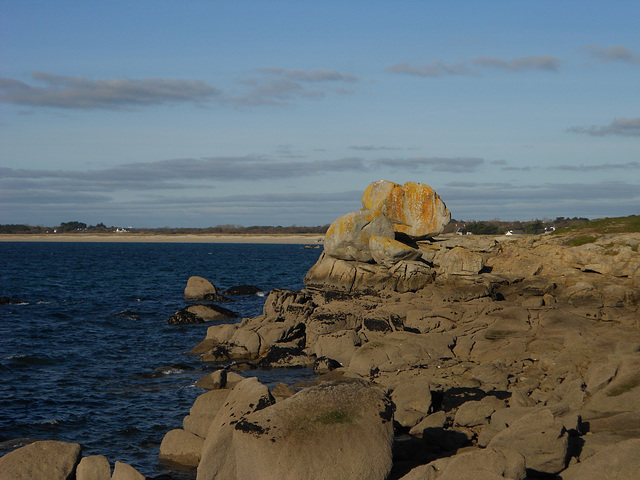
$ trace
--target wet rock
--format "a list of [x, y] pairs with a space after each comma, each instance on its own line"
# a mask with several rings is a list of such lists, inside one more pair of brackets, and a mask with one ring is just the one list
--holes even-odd
[[209, 390], [220, 389], [231, 389], [238, 383], [245, 378], [234, 372], [229, 371], [225, 369], [219, 369], [203, 377], [196, 382], [195, 386], [201, 388]]
[[232, 311], [216, 305], [192, 305], [182, 309], [175, 313], [169, 318], [168, 323], [176, 325], [183, 324], [196, 324], [214, 321], [229, 321], [238, 318], [238, 314]]
[[250, 285], [240, 285], [238, 286], [234, 286], [224, 291], [224, 295], [239, 296], [260, 295], [264, 294], [263, 290], [256, 286]]
[[274, 345], [268, 350], [267, 354], [258, 361], [258, 366], [262, 368], [283, 368], [281, 367], [298, 368], [307, 367], [313, 364], [313, 360], [308, 356], [304, 352], [302, 348], [295, 346], [284, 346]]
[[314, 372], [320, 374], [327, 373], [338, 368], [342, 367], [341, 363], [335, 360], [325, 357], [318, 357], [315, 361], [313, 366]]

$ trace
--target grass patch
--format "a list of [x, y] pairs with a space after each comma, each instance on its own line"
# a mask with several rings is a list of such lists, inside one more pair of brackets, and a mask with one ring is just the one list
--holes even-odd
[[624, 217], [605, 218], [590, 221], [582, 225], [558, 229], [553, 234], [577, 233], [581, 232], [586, 233], [609, 234], [610, 233], [640, 233], [640, 215], [630, 215], [632, 216]]
[[339, 424], [348, 423], [352, 423], [353, 419], [351, 414], [342, 410], [332, 410], [324, 413], [315, 418], [316, 422], [327, 425]]
[[635, 375], [619, 385], [616, 386], [609, 391], [606, 395], [611, 397], [618, 396], [628, 392], [640, 385], [640, 373], [635, 374]]
[[572, 247], [579, 246], [591, 243], [593, 243], [598, 239], [594, 236], [579, 236], [566, 240], [565, 244]]

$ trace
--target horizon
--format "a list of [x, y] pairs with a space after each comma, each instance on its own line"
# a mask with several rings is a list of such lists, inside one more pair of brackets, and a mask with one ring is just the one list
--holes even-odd
[[640, 115], [637, 88], [640, 78], [640, 40], [635, 23], [640, 16], [640, 1], [621, 1], [609, 6], [600, 1], [481, 2], [341, 2], [330, 0], [320, 4], [290, 0], [231, 2], [112, 1], [30, 2], [6, 0], [0, 20], [0, 108], [3, 114], [0, 123], [0, 224], [55, 225], [80, 217], [85, 223], [146, 228], [180, 224], [182, 228], [209, 228], [213, 225], [272, 226], [283, 224], [321, 226], [361, 207], [361, 197], [368, 184], [383, 178], [397, 183], [414, 181], [433, 186], [455, 218], [522, 220], [566, 216], [592, 219], [640, 214]]

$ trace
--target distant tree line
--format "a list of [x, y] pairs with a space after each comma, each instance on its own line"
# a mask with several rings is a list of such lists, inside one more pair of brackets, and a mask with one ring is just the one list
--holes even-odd
[[[468, 232], [478, 235], [500, 235], [512, 230], [520, 230], [531, 234], [542, 233], [545, 228], [553, 226], [557, 229], [581, 225], [590, 221], [582, 217], [556, 217], [555, 221], [545, 218], [523, 222], [519, 221], [502, 221], [498, 220], [480, 221], [471, 220], [466, 222], [454, 219], [445, 227], [445, 233], [453, 233], [463, 227]], [[325, 234], [329, 225], [307, 227], [294, 225], [290, 226], [250, 226], [246, 227], [238, 225], [219, 225], [214, 227], [196, 228], [167, 227], [155, 228], [127, 228], [126, 230], [133, 233], [162, 234], [168, 235], [187, 234]], [[90, 225], [77, 221], [69, 221], [54, 227], [34, 226], [22, 224], [12, 224], [0, 225], [0, 234], [32, 234], [55, 233], [109, 233], [123, 230], [113, 226], [108, 227], [104, 224]]]
[[[330, 225], [308, 227], [295, 225], [289, 226], [253, 226], [245, 227], [238, 225], [221, 225], [213, 227], [197, 228], [163, 227], [159, 228], [126, 228], [127, 231], [134, 233], [164, 234], [168, 235], [177, 234], [324, 234]], [[0, 225], [0, 234], [23, 234], [66, 233], [107, 233], [123, 230], [113, 226], [108, 227], [101, 223], [90, 225], [77, 221], [63, 222], [58, 226], [49, 227], [41, 226], [32, 226], [24, 224], [8, 224]]]

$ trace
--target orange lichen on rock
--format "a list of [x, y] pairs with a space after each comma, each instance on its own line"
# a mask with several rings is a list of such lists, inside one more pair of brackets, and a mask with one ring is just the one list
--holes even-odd
[[415, 182], [408, 182], [403, 185], [384, 180], [370, 184], [364, 192], [362, 200], [363, 208], [380, 212], [392, 221], [394, 225], [394, 231], [404, 233], [414, 237], [430, 236], [439, 234], [450, 221], [451, 215], [446, 206], [439, 196], [430, 186]]

